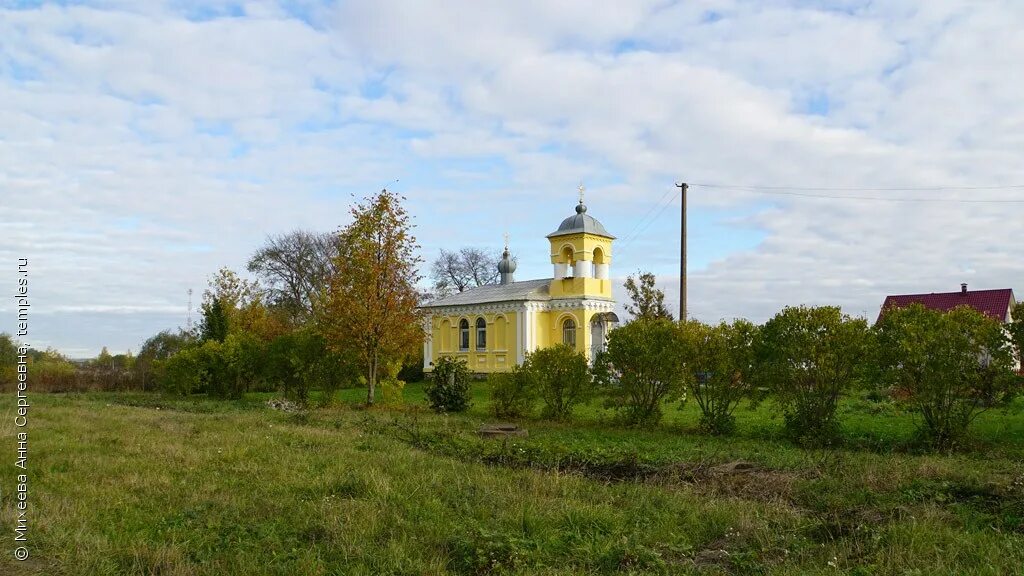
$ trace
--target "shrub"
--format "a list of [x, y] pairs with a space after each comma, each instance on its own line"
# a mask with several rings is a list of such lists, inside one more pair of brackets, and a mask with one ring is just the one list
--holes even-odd
[[169, 357], [163, 364], [163, 368], [161, 372], [161, 385], [164, 390], [170, 393], [185, 395], [199, 392], [203, 385], [198, 347], [190, 347], [181, 350]]
[[609, 333], [606, 351], [600, 355], [595, 365], [596, 380], [609, 392], [609, 405], [617, 410], [627, 423], [638, 425], [653, 425], [661, 420], [663, 401], [681, 398], [684, 388], [684, 381], [687, 375], [686, 364], [691, 355], [689, 350], [683, 349], [674, 322], [664, 319], [639, 318]]
[[895, 387], [898, 392], [896, 396], [920, 414], [919, 431], [925, 441], [937, 448], [948, 448], [962, 440], [974, 418], [990, 406], [1009, 401], [1017, 390], [1013, 371], [1013, 350], [1001, 325], [970, 307], [960, 307], [945, 313], [916, 304], [906, 308], [886, 310], [876, 330], [875, 364], [882, 381]]
[[403, 404], [404, 400], [403, 395], [404, 387], [406, 382], [399, 377], [403, 368], [402, 362], [397, 361], [388, 363], [385, 367], [385, 371], [384, 375], [380, 381], [381, 395], [381, 403], [385, 406], [399, 406]]
[[587, 401], [592, 397], [595, 386], [585, 357], [568, 345], [560, 344], [555, 346], [541, 349], [528, 354], [522, 368], [536, 385], [537, 393], [544, 402], [543, 415], [552, 419], [561, 420], [569, 418], [576, 405]]
[[501, 373], [493, 373], [488, 376], [488, 382], [490, 389], [491, 411], [497, 418], [521, 418], [531, 415], [538, 396], [536, 386], [531, 377], [530, 373], [519, 366], [515, 366], [511, 372]]
[[837, 402], [855, 382], [867, 351], [868, 333], [866, 321], [845, 316], [838, 307], [800, 307], [786, 307], [764, 325], [757, 349], [757, 378], [772, 394], [783, 410], [787, 432], [797, 443], [808, 445], [828, 444], [838, 439], [839, 425], [836, 415]]
[[425, 387], [425, 391], [430, 407], [437, 412], [463, 412], [469, 408], [471, 399], [470, 382], [470, 374], [465, 361], [451, 356], [442, 356], [436, 362], [430, 379]]
[[694, 321], [687, 321], [679, 325], [681, 349], [689, 350], [687, 387], [690, 394], [701, 410], [700, 428], [710, 434], [730, 434], [735, 428], [735, 419], [732, 414], [738, 404], [750, 391], [755, 358], [754, 353], [759, 327], [746, 320], [739, 319], [731, 323], [723, 323], [713, 326]]
[[310, 328], [302, 328], [275, 338], [267, 347], [264, 374], [264, 378], [280, 386], [285, 397], [301, 403], [307, 402], [311, 391], [315, 389], [321, 390], [321, 403], [326, 405], [344, 381], [356, 379], [355, 364], [343, 355], [330, 349], [322, 335]]

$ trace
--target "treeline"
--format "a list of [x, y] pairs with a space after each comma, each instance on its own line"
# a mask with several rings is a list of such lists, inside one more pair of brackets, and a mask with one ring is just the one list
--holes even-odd
[[401, 389], [402, 379], [422, 379], [422, 329], [417, 308], [419, 302], [416, 246], [400, 197], [384, 189], [352, 208], [352, 223], [335, 233], [319, 234], [299, 231], [271, 238], [249, 259], [248, 268], [257, 280], [245, 280], [226, 268], [221, 270], [212, 279], [203, 299], [201, 323], [194, 334], [184, 334], [180, 345], [160, 359], [155, 377], [162, 390], [180, 394], [203, 393], [222, 398], [236, 398], [248, 391], [280, 391], [285, 397], [304, 403], [317, 391], [319, 403], [328, 403], [340, 387], [366, 386], [368, 405], [376, 402], [378, 384], [389, 390]]
[[[1022, 390], [1024, 379], [1014, 371], [1024, 343], [1024, 305], [1018, 305], [1014, 323], [1007, 327], [967, 306], [943, 313], [918, 306], [886, 310], [877, 326], [843, 314], [838, 307], [787, 307], [761, 326], [742, 319], [711, 325], [692, 320], [674, 322], [663, 305], [663, 295], [653, 288], [653, 276], [643, 275], [640, 284], [630, 281], [634, 320], [609, 333], [606, 349], [590, 367], [583, 355], [564, 345], [529, 353], [525, 363], [508, 373], [490, 375], [491, 411], [498, 417], [528, 417], [540, 409], [543, 418], [569, 419], [577, 406], [599, 398], [627, 425], [650, 426], [661, 421], [663, 407], [673, 402], [697, 404], [702, 432], [723, 436], [736, 430], [734, 412], [743, 400], [757, 404], [768, 400], [781, 411], [787, 435], [799, 444], [811, 446], [831, 445], [841, 440], [841, 423], [838, 408], [841, 399], [858, 390], [888, 396], [916, 414], [921, 442], [942, 449], [963, 441], [973, 420], [986, 409], [1008, 405]], [[461, 362], [447, 357], [435, 369], [435, 380], [426, 388], [432, 407], [440, 411], [459, 411], [468, 403], [468, 370]]]
[[[29, 384], [33, 390], [50, 392], [156, 390], [182, 394], [202, 393], [230, 399], [249, 391], [279, 391], [290, 399], [305, 402], [318, 392], [317, 400], [326, 403], [341, 386], [366, 386], [368, 404], [375, 403], [378, 383], [388, 390], [400, 390], [403, 379], [422, 379], [422, 327], [417, 307], [420, 302], [417, 247], [401, 197], [384, 189], [352, 207], [352, 222], [334, 233], [293, 232], [269, 238], [250, 258], [246, 267], [255, 279], [245, 279], [225, 267], [212, 276], [201, 304], [202, 319], [193, 330], [162, 331], [145, 341], [137, 355], [110, 356], [105, 350], [95, 359], [74, 363], [53, 350], [30, 353]], [[0, 384], [10, 389], [17, 354], [16, 341], [0, 334]]]

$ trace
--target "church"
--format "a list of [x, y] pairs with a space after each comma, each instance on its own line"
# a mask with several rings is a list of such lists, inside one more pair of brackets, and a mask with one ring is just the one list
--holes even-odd
[[473, 288], [432, 301], [423, 306], [428, 337], [424, 344], [424, 370], [431, 371], [433, 362], [443, 356], [453, 356], [465, 360], [471, 372], [485, 373], [506, 371], [523, 362], [528, 352], [561, 343], [569, 345], [592, 360], [605, 344], [605, 335], [617, 320], [609, 274], [614, 238], [598, 220], [588, 214], [581, 185], [579, 202], [573, 215], [563, 220], [557, 229], [548, 235], [553, 277], [521, 281], [515, 281], [516, 262], [510, 257], [507, 242], [498, 268], [501, 283]]

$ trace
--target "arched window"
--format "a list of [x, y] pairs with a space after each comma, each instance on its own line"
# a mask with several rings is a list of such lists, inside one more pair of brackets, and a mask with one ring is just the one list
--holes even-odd
[[486, 340], [486, 322], [483, 317], [476, 319], [476, 350], [485, 350], [487, 345]]
[[563, 343], [573, 348], [576, 348], [576, 326], [575, 321], [571, 318], [567, 318], [562, 325], [562, 335]]
[[468, 320], [462, 319], [459, 324], [459, 330], [460, 334], [459, 343], [460, 350], [465, 351], [469, 349], [470, 333]]

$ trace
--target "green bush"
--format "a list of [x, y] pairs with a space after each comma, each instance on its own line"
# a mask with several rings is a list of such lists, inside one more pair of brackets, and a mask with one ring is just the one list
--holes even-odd
[[162, 388], [167, 392], [182, 395], [187, 395], [200, 392], [203, 384], [202, 375], [202, 365], [197, 345], [180, 350], [164, 361], [160, 375]]
[[538, 395], [530, 373], [517, 365], [511, 372], [499, 373], [493, 373], [488, 376], [488, 382], [490, 389], [491, 411], [497, 418], [523, 418], [531, 415], [534, 410]]
[[608, 405], [616, 409], [626, 422], [633, 425], [655, 425], [662, 419], [662, 402], [679, 399], [682, 395], [687, 372], [686, 365], [692, 352], [682, 347], [676, 327], [672, 321], [664, 319], [638, 318], [609, 334], [606, 351], [599, 356], [594, 369], [596, 379], [608, 393], [609, 398]]
[[800, 307], [786, 307], [764, 325], [757, 349], [757, 378], [782, 407], [787, 433], [795, 442], [806, 445], [828, 445], [838, 440], [840, 428], [836, 413], [838, 401], [857, 381], [868, 353], [868, 330], [866, 321], [845, 316], [838, 307]]
[[747, 320], [739, 319], [729, 323], [724, 322], [713, 326], [694, 321], [688, 321], [678, 325], [681, 336], [680, 350], [689, 350], [687, 386], [689, 395], [701, 410], [700, 427], [703, 432], [716, 435], [729, 434], [735, 430], [735, 421], [733, 412], [739, 403], [751, 391], [754, 366], [754, 352], [758, 334], [758, 327]]
[[887, 310], [876, 329], [877, 339], [875, 362], [882, 382], [892, 385], [897, 391], [896, 395], [920, 414], [919, 431], [924, 441], [937, 448], [948, 448], [960, 442], [966, 435], [970, 424], [980, 413], [992, 406], [1010, 401], [1017, 392], [1016, 378], [1013, 374], [1013, 348], [1000, 324], [970, 307], [962, 306], [948, 312], [935, 311], [916, 304], [906, 308]]
[[442, 356], [435, 363], [433, 372], [424, 390], [431, 408], [438, 412], [463, 412], [469, 408], [471, 399], [470, 382], [470, 374], [465, 361], [451, 356]]
[[541, 349], [528, 354], [522, 368], [536, 385], [536, 389], [544, 404], [542, 413], [546, 417], [558, 420], [569, 419], [576, 405], [589, 401], [594, 394], [595, 384], [585, 357], [568, 345], [560, 344], [555, 346]]
[[355, 364], [343, 355], [329, 348], [323, 335], [310, 328], [302, 328], [276, 337], [267, 347], [263, 377], [266, 381], [276, 384], [286, 398], [304, 404], [309, 400], [311, 390], [321, 389], [320, 404], [327, 404], [345, 381], [356, 380]]

